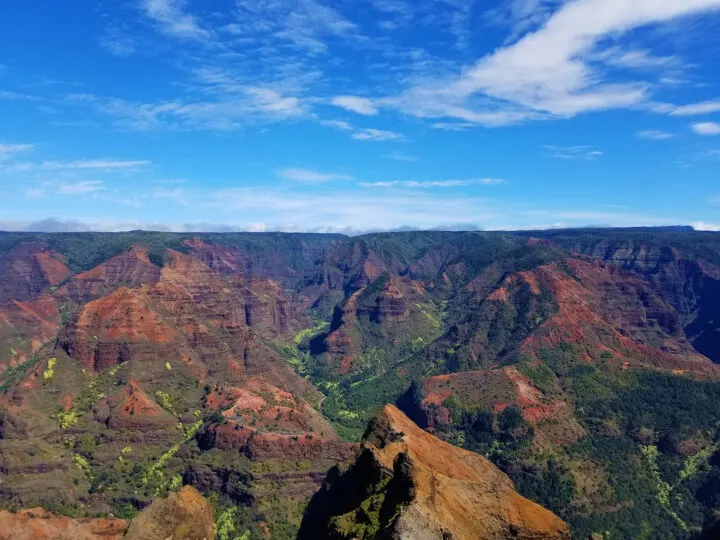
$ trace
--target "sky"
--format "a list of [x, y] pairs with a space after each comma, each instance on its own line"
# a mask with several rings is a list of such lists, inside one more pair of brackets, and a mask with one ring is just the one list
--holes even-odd
[[0, 230], [46, 230], [304, 231], [356, 233], [400, 229], [524, 229], [587, 226], [691, 225], [702, 230], [720, 229], [720, 0], [173, 0], [74, 0], [70, 2], [0, 2]]

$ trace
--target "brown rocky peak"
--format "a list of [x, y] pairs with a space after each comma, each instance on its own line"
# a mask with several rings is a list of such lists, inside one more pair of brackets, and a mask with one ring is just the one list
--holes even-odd
[[377, 415], [368, 428], [362, 450], [353, 466], [344, 474], [331, 473], [324, 489], [313, 498], [305, 517], [299, 538], [341, 538], [415, 540], [470, 540], [485, 539], [570, 540], [569, 527], [554, 514], [518, 494], [511, 480], [483, 456], [450, 445], [422, 430], [396, 407], [388, 405]]
[[165, 499], [158, 499], [132, 521], [124, 538], [128, 540], [213, 540], [215, 536], [214, 514], [212, 506], [196, 489], [190, 486], [185, 486], [181, 491], [171, 494]]
[[68, 296], [77, 302], [86, 302], [106, 295], [120, 286], [131, 287], [138, 287], [142, 285], [156, 283], [160, 277], [161, 269], [150, 262], [147, 248], [142, 246], [131, 246], [129, 249], [115, 256], [103, 263], [85, 272], [73, 276], [61, 290], [59, 294]]
[[134, 381], [130, 381], [128, 385], [111, 396], [109, 400], [110, 411], [108, 420], [108, 424], [111, 428], [122, 429], [147, 430], [168, 428], [175, 425], [176, 421], [172, 416], [146, 394]]

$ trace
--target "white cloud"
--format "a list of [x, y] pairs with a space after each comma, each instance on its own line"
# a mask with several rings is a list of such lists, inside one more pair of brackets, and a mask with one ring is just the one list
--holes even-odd
[[332, 99], [331, 103], [336, 106], [361, 115], [372, 116], [378, 114], [378, 110], [375, 104], [370, 99], [354, 96], [337, 96]]
[[394, 153], [384, 155], [385, 158], [390, 159], [397, 161], [409, 163], [417, 163], [423, 160], [417, 156], [407, 154], [399, 152], [392, 152]]
[[212, 32], [202, 28], [198, 23], [194, 16], [183, 11], [183, 4], [182, 0], [143, 0], [143, 7], [147, 15], [158, 23], [163, 32], [176, 37], [200, 41], [206, 41], [212, 38]]
[[326, 36], [349, 38], [355, 35], [357, 29], [356, 25], [349, 21], [336, 10], [315, 0], [295, 0], [291, 2], [284, 0], [237, 0], [238, 19], [233, 26], [233, 32], [260, 40], [268, 41], [275, 39], [289, 42], [299, 49], [317, 54], [326, 52], [328, 47], [325, 41]]
[[351, 124], [345, 121], [335, 120], [324, 120], [319, 123], [324, 126], [344, 131], [351, 131], [354, 129]]
[[666, 132], [659, 130], [644, 130], [637, 133], [637, 137], [642, 139], [658, 141], [671, 139], [676, 136], [674, 134]]
[[84, 170], [125, 171], [129, 171], [150, 166], [152, 162], [145, 160], [132, 160], [95, 159], [93, 160], [59, 161], [45, 161], [38, 163], [28, 162], [12, 163], [8, 168], [17, 172], [22, 172], [38, 170], [52, 170], [61, 171]]
[[709, 223], [702, 221], [698, 221], [690, 224], [695, 230], [700, 231], [705, 231], [720, 232], [720, 224]]
[[341, 131], [348, 132], [353, 139], [361, 141], [398, 141], [406, 139], [402, 134], [391, 131], [381, 130], [369, 128], [357, 129], [348, 122], [336, 120], [330, 120], [328, 121], [320, 121], [319, 123], [324, 126]]
[[720, 135], [720, 123], [710, 122], [692, 123], [692, 130], [699, 135], [710, 136]]
[[396, 132], [374, 129], [362, 129], [355, 132], [352, 136], [353, 139], [363, 141], [394, 141], [403, 140], [404, 136]]
[[683, 64], [678, 56], [655, 56], [648, 49], [625, 50], [618, 47], [614, 47], [603, 51], [593, 57], [604, 62], [608, 65], [615, 67], [630, 69], [649, 69], [669, 67], [679, 67]]
[[544, 147], [549, 153], [550, 157], [567, 160], [594, 160], [603, 156], [604, 152], [598, 150], [591, 146], [561, 146], [547, 145]]
[[33, 149], [34, 145], [30, 144], [8, 143], [0, 143], [0, 161], [6, 160], [18, 153], [27, 151]]
[[431, 125], [433, 128], [446, 131], [454, 131], [458, 132], [465, 131], [471, 128], [476, 127], [476, 124], [471, 123], [451, 122], [436, 122]]
[[72, 104], [90, 104], [98, 111], [112, 118], [116, 126], [126, 129], [144, 131], [163, 129], [188, 129], [228, 131], [256, 122], [274, 122], [306, 116], [308, 112], [306, 104], [303, 100], [295, 96], [288, 96], [276, 89], [258, 86], [240, 86], [211, 100], [201, 100], [184, 102], [180, 100], [150, 103], [134, 102], [112, 98], [108, 99], [90, 95], [72, 95], [65, 98]]
[[44, 189], [40, 188], [30, 188], [25, 191], [25, 196], [28, 198], [34, 199], [38, 199], [42, 198], [46, 195], [46, 191]]
[[103, 169], [107, 170], [130, 169], [149, 166], [152, 162], [145, 160], [123, 160], [101, 159], [83, 160], [63, 162], [64, 161], [46, 161], [41, 163], [40, 168], [55, 170], [62, 169]]
[[[598, 68], [592, 61], [611, 47], [611, 40], [636, 28], [673, 21], [681, 17], [720, 8], [720, 0], [647, 0], [632, 2], [625, 0], [576, 0], [564, 4], [551, 15], [540, 29], [525, 36], [514, 44], [501, 48], [482, 58], [456, 78], [442, 78], [430, 83], [424, 82], [390, 102], [407, 113], [422, 117], [450, 117], [485, 125], [503, 125], [550, 116], [569, 117], [585, 112], [637, 106], [648, 101], [653, 87], [642, 79], [617, 81], [608, 80], [609, 75]], [[636, 51], [618, 57], [628, 67], [639, 67], [670, 62]]]
[[138, 44], [135, 37], [120, 27], [116, 26], [110, 26], [105, 30], [104, 34], [100, 39], [100, 45], [111, 54], [118, 57], [125, 57], [131, 55], [136, 52], [138, 48]]
[[498, 26], [509, 27], [510, 33], [506, 39], [505, 44], [512, 43], [519, 37], [530, 30], [535, 29], [546, 21], [550, 16], [556, 7], [563, 0], [509, 0], [509, 1], [501, 3], [500, 7], [492, 9], [485, 14], [486, 20], [490, 23]]
[[680, 106], [678, 106], [668, 112], [673, 116], [693, 116], [720, 112], [720, 100], [712, 100], [708, 101]]
[[[378, 193], [365, 190], [333, 191], [317, 194], [302, 192], [275, 191], [264, 188], [237, 188], [212, 193], [210, 205], [217, 213], [226, 212], [232, 215], [239, 213], [250, 216], [249, 223], [261, 222], [280, 224], [272, 229], [293, 230], [337, 230], [344, 227], [365, 230], [369, 228], [380, 229], [398, 228], [410, 224], [417, 227], [430, 228], [442, 223], [451, 224], [484, 222], [496, 215], [482, 199], [465, 195], [440, 197], [423, 191]], [[257, 215], [265, 216], [258, 221]]]
[[58, 193], [64, 195], [82, 195], [96, 193], [105, 190], [102, 181], [80, 181], [82, 182], [70, 183], [63, 183], [58, 186]]
[[314, 183], [319, 183], [333, 181], [346, 181], [353, 180], [351, 176], [345, 174], [331, 173], [323, 173], [309, 169], [297, 168], [280, 169], [277, 174], [282, 178], [299, 182]]
[[496, 178], [483, 178], [479, 179], [448, 180], [430, 181], [394, 181], [364, 182], [359, 185], [368, 188], [381, 188], [398, 187], [419, 188], [423, 189], [430, 188], [447, 188], [462, 187], [472, 185], [497, 185], [505, 183], [505, 180]]

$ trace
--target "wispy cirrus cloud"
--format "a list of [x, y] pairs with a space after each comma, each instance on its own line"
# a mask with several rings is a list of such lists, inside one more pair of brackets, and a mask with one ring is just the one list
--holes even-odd
[[348, 122], [337, 120], [321, 120], [319, 123], [323, 126], [350, 134], [351, 138], [358, 141], [383, 142], [401, 141], [405, 140], [405, 135], [393, 131], [370, 128], [357, 128]]
[[361, 115], [373, 116], [378, 114], [378, 109], [371, 99], [355, 96], [336, 96], [331, 101], [332, 105], [336, 106]]
[[321, 120], [320, 124], [327, 127], [343, 131], [352, 131], [354, 130], [353, 126], [349, 123], [345, 121], [337, 120]]
[[690, 104], [679, 106], [670, 106], [668, 111], [671, 116], [693, 116], [713, 113], [720, 112], [720, 100], [711, 100], [698, 103]]
[[306, 116], [308, 112], [307, 104], [299, 97], [285, 95], [276, 89], [256, 86], [247, 86], [233, 94], [219, 96], [212, 100], [149, 102], [136, 102], [115, 98], [105, 98], [93, 95], [77, 94], [68, 96], [67, 102], [84, 105], [90, 105], [98, 112], [110, 118], [114, 125], [120, 128], [141, 131], [148, 131], [162, 129], [189, 129], [226, 131], [236, 129], [249, 124], [260, 122], [274, 122]]
[[471, 128], [476, 127], [476, 124], [468, 122], [436, 122], [431, 125], [432, 128], [445, 131], [449, 131], [460, 132], [465, 131]]
[[404, 140], [405, 137], [401, 134], [391, 131], [368, 128], [357, 130], [352, 136], [353, 139], [361, 141], [399, 141]]
[[138, 44], [135, 37], [131, 35], [129, 31], [124, 31], [116, 26], [111, 26], [106, 29], [100, 40], [100, 45], [111, 54], [118, 57], [126, 57], [135, 53], [138, 49]]
[[357, 35], [357, 26], [342, 15], [338, 10], [314, 0], [297, 0], [290, 2], [283, 0], [237, 0], [238, 15], [237, 21], [233, 23], [234, 33], [253, 39], [268, 41], [272, 38], [290, 43], [299, 49], [318, 54], [325, 53], [328, 48], [325, 37], [348, 38]]
[[558, 5], [562, 3], [562, 0], [511, 0], [501, 3], [499, 7], [493, 8], [485, 12], [484, 17], [485, 22], [492, 25], [508, 28], [509, 33], [505, 40], [506, 45], [515, 41], [521, 36], [529, 31], [536, 29], [542, 24], [546, 22]]
[[287, 168], [277, 171], [277, 175], [283, 179], [308, 183], [320, 183], [334, 181], [348, 181], [353, 179], [352, 177], [346, 174], [336, 173], [325, 173], [303, 168]]
[[598, 150], [594, 147], [590, 146], [563, 146], [547, 145], [543, 147], [548, 153], [549, 156], [556, 159], [573, 160], [595, 160], [603, 156], [604, 152]]
[[183, 0], [142, 0], [142, 7], [147, 15], [156, 22], [164, 33], [175, 37], [200, 41], [206, 41], [212, 38], [213, 33], [200, 25], [195, 16], [183, 10]]
[[420, 157], [413, 155], [400, 152], [394, 152], [386, 155], [384, 157], [391, 160], [408, 163], [418, 163], [422, 161]]
[[37, 162], [16, 162], [9, 166], [10, 169], [17, 172], [32, 171], [69, 171], [100, 170], [109, 172], [114, 171], [129, 171], [148, 167], [153, 164], [147, 160], [126, 160], [104, 159], [91, 159], [87, 160], [82, 160], [66, 161], [52, 160]]
[[472, 185], [485, 185], [487, 186], [505, 184], [505, 180], [497, 178], [480, 178], [478, 179], [444, 180], [428, 181], [390, 181], [368, 182], [363, 182], [358, 185], [368, 188], [382, 188], [401, 187], [425, 189], [432, 188], [447, 188], [464, 187]]
[[674, 138], [675, 134], [659, 130], [643, 130], [636, 133], [638, 138], [648, 140], [659, 141], [668, 140]]
[[659, 56], [655, 55], [648, 49], [636, 49], [626, 50], [620, 47], [614, 47], [604, 50], [593, 56], [595, 60], [601, 61], [607, 65], [612, 67], [630, 69], [637, 69], [641, 70], [646, 69], [667, 68], [671, 67], [675, 68], [679, 68], [683, 65], [683, 61], [677, 56]]
[[40, 164], [40, 168], [53, 170], [64, 169], [100, 169], [109, 170], [132, 169], [150, 166], [151, 162], [147, 160], [125, 160], [103, 159], [92, 159], [90, 160], [62, 161], [45, 161]]
[[9, 159], [19, 153], [28, 151], [33, 149], [34, 145], [30, 144], [12, 143], [0, 143], [0, 162]]
[[103, 181], [79, 181], [81, 182], [67, 183], [62, 183], [58, 186], [57, 193], [64, 195], [86, 195], [106, 190], [102, 182]]

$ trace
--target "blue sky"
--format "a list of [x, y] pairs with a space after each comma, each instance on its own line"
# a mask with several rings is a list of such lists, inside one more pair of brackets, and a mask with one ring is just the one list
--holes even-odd
[[0, 6], [0, 229], [117, 230], [144, 228], [179, 230], [266, 230], [355, 232], [406, 227], [507, 229], [595, 225], [619, 226], [681, 224], [720, 230], [720, 0], [332, 0], [75, 0], [71, 2], [3, 2]]

